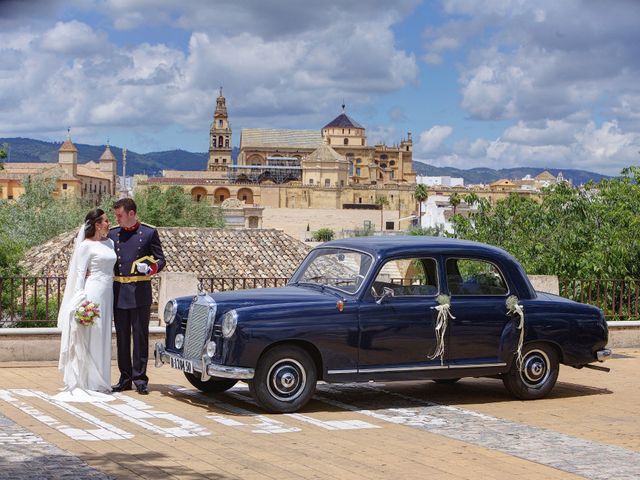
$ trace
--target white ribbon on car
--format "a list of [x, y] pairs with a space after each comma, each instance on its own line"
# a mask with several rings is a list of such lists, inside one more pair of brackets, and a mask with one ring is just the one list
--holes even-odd
[[519, 338], [516, 353], [516, 358], [517, 364], [519, 371], [522, 367], [523, 358], [522, 355], [522, 350], [524, 339], [524, 307], [518, 303], [519, 299], [515, 295], [511, 295], [506, 301], [507, 310], [508, 314], [513, 315], [518, 315], [520, 319], [517, 328], [519, 331]]
[[435, 326], [434, 328], [436, 336], [436, 347], [434, 352], [427, 357], [430, 359], [434, 359], [440, 356], [441, 365], [443, 365], [443, 361], [445, 350], [445, 335], [449, 318], [454, 319], [456, 318], [450, 312], [451, 305], [449, 297], [445, 295], [440, 295], [437, 300], [440, 305], [433, 307], [438, 312]]

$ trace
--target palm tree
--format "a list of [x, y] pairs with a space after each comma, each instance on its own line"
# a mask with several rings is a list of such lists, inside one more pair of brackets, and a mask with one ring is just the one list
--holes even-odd
[[429, 195], [428, 190], [426, 185], [422, 184], [417, 184], [414, 191], [414, 197], [418, 203], [418, 208], [419, 212], [418, 219], [418, 226], [421, 227], [421, 221], [422, 213], [421, 209], [422, 203], [427, 200]]
[[471, 192], [464, 197], [465, 203], [471, 207], [472, 206], [477, 203], [479, 203], [480, 198], [479, 197], [475, 192]]
[[457, 207], [461, 202], [461, 198], [460, 195], [456, 192], [455, 192], [450, 195], [449, 200], [450, 205], [453, 207], [453, 214], [455, 217], [456, 213]]
[[381, 233], [383, 230], [383, 213], [384, 207], [389, 205], [389, 202], [386, 196], [377, 196], [374, 203], [380, 207], [381, 217]]

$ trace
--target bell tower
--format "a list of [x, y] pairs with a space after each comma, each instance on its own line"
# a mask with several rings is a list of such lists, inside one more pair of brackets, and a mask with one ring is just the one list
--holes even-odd
[[228, 120], [226, 104], [226, 100], [222, 93], [222, 87], [220, 87], [219, 94], [216, 100], [216, 107], [213, 120], [210, 131], [208, 170], [220, 172], [221, 177], [225, 176], [229, 165], [231, 165], [232, 133]]

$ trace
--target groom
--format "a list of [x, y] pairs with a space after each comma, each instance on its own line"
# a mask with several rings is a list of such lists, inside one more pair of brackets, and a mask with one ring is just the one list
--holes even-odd
[[[136, 203], [131, 198], [123, 198], [114, 203], [114, 210], [118, 226], [111, 229], [108, 236], [113, 240], [117, 256], [117, 261], [114, 267], [114, 320], [116, 331], [118, 367], [120, 371], [120, 377], [118, 383], [112, 387], [113, 393], [132, 389], [132, 382], [141, 396], [148, 394], [148, 378], [146, 374], [148, 355], [148, 341], [150, 314], [150, 308], [152, 301], [151, 277], [165, 267], [165, 260], [157, 229], [138, 221]], [[133, 358], [131, 354], [131, 336], [133, 332]]]

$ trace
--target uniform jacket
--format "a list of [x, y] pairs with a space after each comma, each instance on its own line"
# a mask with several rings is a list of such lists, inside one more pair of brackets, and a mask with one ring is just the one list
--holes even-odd
[[[110, 229], [108, 236], [113, 240], [117, 258], [114, 268], [115, 277], [149, 277], [136, 271], [134, 264], [142, 260], [153, 267], [153, 273], [161, 271], [165, 265], [165, 260], [158, 232], [154, 227], [142, 223], [133, 231], [125, 230], [119, 226]], [[114, 307], [121, 309], [130, 309], [152, 305], [152, 293], [151, 282], [142, 280], [129, 283], [114, 282]]]

